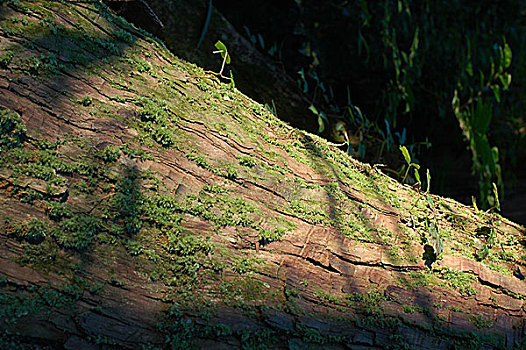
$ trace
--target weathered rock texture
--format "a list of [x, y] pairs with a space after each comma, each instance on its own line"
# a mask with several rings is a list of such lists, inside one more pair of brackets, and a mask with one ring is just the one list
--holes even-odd
[[[98, 4], [43, 1], [7, 1], [0, 6], [0, 213], [2, 219], [0, 233], [0, 348], [186, 348], [227, 349], [231, 348], [350, 349], [393, 348], [448, 349], [455, 346], [469, 348], [508, 348], [524, 346], [526, 299], [524, 229], [494, 214], [485, 213], [398, 184], [375, 169], [355, 161], [318, 137], [291, 128], [253, 101], [194, 66], [177, 59], [147, 33], [136, 29]], [[435, 262], [434, 249], [444, 250]]]

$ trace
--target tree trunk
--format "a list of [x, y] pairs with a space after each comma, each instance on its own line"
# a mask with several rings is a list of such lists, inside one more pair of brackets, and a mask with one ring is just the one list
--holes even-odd
[[393, 348], [448, 349], [456, 346], [491, 349], [525, 346], [524, 301], [526, 297], [524, 229], [494, 213], [487, 213], [396, 183], [377, 169], [356, 161], [318, 137], [290, 127], [230, 85], [221, 83], [212, 75], [171, 55], [162, 44], [97, 4], [44, 1], [7, 1], [0, 6], [0, 228], [0, 348], [183, 348], [224, 349], [235, 348], [346, 349]]

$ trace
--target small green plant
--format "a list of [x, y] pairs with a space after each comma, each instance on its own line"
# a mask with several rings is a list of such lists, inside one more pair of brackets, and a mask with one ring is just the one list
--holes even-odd
[[218, 74], [221, 77], [225, 66], [225, 64], [230, 64], [231, 60], [230, 56], [226, 47], [222, 42], [218, 40], [215, 45], [215, 47], [219, 50], [217, 50], [212, 53], [220, 53], [220, 54], [223, 59], [222, 63], [221, 68]]
[[492, 222], [490, 221], [488, 226], [484, 226], [479, 228], [475, 231], [478, 238], [480, 238], [484, 243], [477, 251], [475, 254], [476, 260], [481, 261], [487, 258], [490, 252], [491, 248], [495, 245], [496, 241], [496, 232]]
[[416, 180], [416, 184], [414, 185], [421, 185], [420, 175], [418, 170], [420, 169], [420, 165], [413, 162], [410, 154], [408, 150], [405, 146], [401, 146], [399, 147], [407, 164], [401, 169], [401, 173], [405, 171], [404, 175], [402, 179], [402, 184], [406, 179], [411, 168], [415, 169], [414, 170], [414, 175]]
[[274, 115], [274, 116], [278, 117], [277, 110], [277, 108], [273, 99], [271, 101], [271, 105], [265, 103], [264, 108]]
[[325, 129], [326, 125], [329, 121], [325, 112], [321, 111], [318, 111], [314, 105], [311, 105], [309, 108], [310, 111], [317, 116], [318, 124], [319, 126], [318, 133], [322, 133]]
[[126, 285], [126, 282], [119, 279], [113, 274], [112, 274], [109, 281], [109, 284], [118, 287], [122, 287]]
[[94, 99], [90, 96], [87, 95], [82, 98], [83, 99], [78, 100], [78, 103], [86, 107], [92, 104], [93, 100]]

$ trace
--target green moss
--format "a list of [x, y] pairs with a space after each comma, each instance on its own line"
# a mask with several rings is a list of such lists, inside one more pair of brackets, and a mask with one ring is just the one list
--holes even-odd
[[26, 141], [27, 137], [26, 132], [26, 128], [21, 119], [19, 114], [4, 108], [0, 108], [0, 150], [4, 150], [19, 147]]
[[241, 348], [247, 350], [267, 350], [274, 349], [278, 340], [276, 332], [268, 328], [254, 328], [256, 329], [245, 328], [235, 331], [227, 325], [220, 323], [211, 323], [207, 312], [202, 312], [198, 318], [192, 318], [183, 316], [183, 312], [174, 307], [166, 316], [158, 326], [159, 330], [166, 335], [165, 340], [165, 344], [172, 349], [179, 349], [183, 350], [196, 348], [196, 341], [202, 339], [212, 339], [223, 340], [229, 337], [235, 337], [241, 342], [242, 346]]
[[10, 324], [16, 324], [20, 318], [26, 315], [34, 314], [41, 310], [43, 306], [38, 300], [20, 295], [14, 295], [0, 292], [0, 305], [3, 305], [0, 309], [0, 316], [3, 322]]
[[238, 178], [238, 173], [236, 168], [231, 164], [225, 164], [222, 171], [219, 174], [228, 179], [234, 180], [234, 179]]
[[250, 168], [254, 167], [256, 165], [256, 161], [255, 160], [252, 156], [248, 155], [236, 155], [236, 158], [239, 160], [239, 164]]
[[282, 240], [282, 237], [284, 233], [284, 230], [270, 229], [261, 229], [259, 232], [259, 237], [260, 241], [267, 242], [278, 241]]
[[213, 170], [212, 166], [211, 166], [203, 155], [195, 153], [187, 153], [186, 156], [188, 159], [194, 162], [200, 167], [204, 169], [206, 169], [213, 172]]
[[144, 250], [143, 246], [140, 242], [134, 241], [129, 240], [125, 245], [127, 250], [131, 256], [137, 256], [143, 254]]
[[164, 101], [155, 99], [156, 100], [152, 100], [145, 98], [140, 99], [135, 103], [143, 108], [137, 113], [139, 118], [143, 121], [148, 122], [154, 122], [160, 124], [165, 124], [171, 119], [167, 111], [167, 105]]
[[255, 278], [250, 274], [245, 274], [228, 281], [222, 281], [217, 292], [224, 296], [222, 301], [228, 305], [241, 307], [247, 309], [260, 305], [268, 305], [275, 302], [275, 298], [271, 298], [269, 285]]
[[2, 287], [0, 289], [0, 317], [2, 321], [8, 324], [17, 324], [20, 320], [29, 315], [33, 315], [41, 312], [51, 307], [72, 307], [72, 303], [75, 299], [65, 291], [57, 290], [50, 287], [42, 287], [38, 289], [30, 287], [25, 290], [21, 290], [15, 295], [10, 293]]
[[470, 317], [470, 321], [478, 328], [490, 328], [494, 326], [494, 322], [493, 319], [487, 317], [487, 316], [481, 314], [479, 315], [471, 315]]
[[212, 184], [205, 184], [203, 187], [203, 191], [205, 191], [209, 193], [214, 193], [218, 194], [220, 193], [224, 193], [228, 191], [227, 189], [218, 185]]
[[194, 162], [200, 167], [209, 171], [216, 175], [223, 177], [227, 179], [234, 180], [238, 178], [238, 171], [236, 167], [232, 164], [223, 161], [219, 161], [216, 165], [212, 165], [203, 155], [199, 154], [193, 149], [191, 153], [186, 153], [186, 157], [190, 160]]
[[291, 231], [295, 229], [296, 225], [288, 220], [281, 217], [275, 216], [276, 217], [271, 217], [266, 220], [266, 224], [270, 226], [270, 228], [265, 228], [261, 227], [258, 235], [261, 243], [265, 244], [274, 241], [281, 241], [283, 237], [286, 233]]
[[476, 290], [470, 285], [475, 281], [475, 276], [468, 273], [463, 272], [453, 269], [449, 267], [445, 267], [436, 271], [438, 277], [444, 281], [446, 285], [453, 288], [459, 292], [464, 295], [472, 295], [476, 294]]
[[308, 203], [304, 201], [297, 200], [293, 200], [290, 202], [290, 206], [289, 213], [292, 215], [302, 219], [313, 224], [326, 223], [330, 222], [327, 213], [320, 207], [313, 203]]
[[50, 232], [60, 246], [69, 249], [73, 249], [78, 251], [82, 251], [86, 249], [96, 234], [100, 232], [102, 225], [99, 218], [80, 214], [63, 220]]
[[134, 37], [127, 31], [121, 29], [114, 32], [114, 34], [117, 38], [119, 40], [123, 42], [128, 44], [132, 44], [134, 41]]
[[96, 152], [95, 156], [99, 158], [105, 162], [110, 163], [115, 162], [120, 158], [121, 152], [120, 148], [117, 146], [110, 145], [105, 147], [97, 152]]
[[153, 77], [157, 77], [157, 72], [159, 69], [150, 62], [141, 57], [140, 58], [141, 53], [136, 51], [132, 55], [132, 52], [127, 52], [121, 60], [121, 61], [126, 63], [138, 72], [141, 73], [146, 73]]
[[506, 276], [512, 276], [513, 274], [511, 269], [506, 266], [504, 266], [500, 264], [489, 262], [484, 262], [484, 265], [490, 268], [490, 269], [499, 273]]
[[168, 148], [172, 146], [176, 143], [176, 139], [173, 130], [178, 118], [170, 114], [166, 102], [160, 99], [147, 98], [144, 97], [136, 99], [135, 104], [142, 107], [137, 114], [138, 117], [136, 125], [139, 130], [150, 137], [155, 142], [163, 147]]
[[14, 56], [14, 52], [12, 51], [7, 51], [1, 54], [0, 55], [0, 68], [7, 69], [12, 60]]
[[35, 218], [29, 220], [19, 224], [13, 224], [9, 222], [6, 222], [9, 232], [10, 230], [16, 238], [20, 240], [25, 240], [32, 244], [40, 244], [48, 235], [48, 225], [45, 223]]
[[284, 292], [285, 296], [288, 301], [291, 301], [291, 299], [300, 297], [300, 294], [298, 290], [297, 289], [286, 286], [285, 285]]
[[234, 260], [231, 264], [232, 271], [233, 271], [239, 274], [243, 274], [253, 272], [257, 270], [257, 266], [263, 262], [262, 258], [257, 258], [253, 256], [244, 256], [246, 257], [241, 257]]
[[314, 296], [317, 297], [322, 304], [328, 304], [343, 305], [347, 306], [352, 305], [353, 302], [348, 299], [341, 297], [336, 296], [318, 287], [314, 288]]
[[262, 163], [261, 166], [269, 173], [280, 178], [284, 175], [290, 172], [282, 166], [278, 164]]
[[427, 286], [430, 284], [431, 279], [433, 276], [426, 272], [418, 271], [413, 272], [409, 272], [400, 274], [396, 277], [400, 286], [413, 290], [417, 290]]
[[193, 215], [198, 216], [215, 223], [217, 228], [225, 226], [257, 227], [259, 212], [258, 208], [241, 197], [232, 196], [225, 194], [219, 194], [212, 196], [202, 191], [198, 196], [194, 195], [189, 195], [184, 204], [179, 208], [184, 212]]
[[403, 304], [402, 306], [402, 310], [406, 313], [410, 313], [423, 312], [423, 310], [420, 306], [416, 305]]
[[[233, 259], [231, 265], [212, 259], [214, 248], [209, 239], [185, 230], [182, 220], [191, 214], [211, 222], [216, 229], [226, 226], [246, 227], [253, 230], [238, 230], [256, 232], [264, 243], [280, 239], [295, 227], [292, 223], [263, 215], [256, 204], [244, 198], [233, 196], [226, 188], [216, 185], [205, 185], [197, 195], [189, 195], [184, 201], [176, 200], [160, 182], [152, 180], [156, 175], [106, 164], [116, 162], [122, 153], [132, 158], [151, 159], [145, 151], [127, 145], [107, 147], [88, 156], [79, 156], [75, 159], [61, 156], [60, 145], [39, 147], [31, 141], [36, 150], [19, 150], [26, 140], [14, 138], [9, 144], [9, 154], [0, 161], [16, 173], [66, 186], [83, 188], [73, 194], [83, 203], [76, 207], [49, 200], [45, 195], [48, 215], [52, 221], [50, 231], [56, 242], [47, 238], [38, 246], [23, 248], [32, 252], [32, 264], [57, 259], [58, 246], [75, 250], [99, 249], [104, 246], [112, 253], [124, 247], [137, 263], [137, 269], [149, 269], [150, 277], [173, 286], [173, 290], [192, 294], [192, 289], [210, 281], [205, 279], [228, 266], [241, 276], [236, 280], [224, 282], [221, 286], [227, 301], [237, 305], [258, 304], [268, 301], [264, 292], [271, 287], [249, 277], [257, 269], [259, 261], [251, 257]], [[246, 115], [235, 110], [241, 103], [217, 106], [216, 101], [199, 102], [204, 95], [220, 99], [239, 97], [235, 92], [211, 79], [198, 81], [198, 85], [205, 94], [183, 98], [175, 89], [183, 83], [163, 78], [161, 69], [142, 57], [150, 57], [143, 48], [134, 48], [132, 44], [137, 38], [127, 30], [131, 27], [101, 8], [97, 22], [114, 40], [91, 29], [80, 16], [74, 29], [61, 27], [44, 16], [31, 16], [43, 19], [38, 23], [11, 23], [13, 32], [52, 37], [53, 45], [60, 46], [61, 60], [78, 64], [85, 75], [100, 75], [112, 85], [145, 96], [135, 101], [138, 118], [120, 120], [139, 130], [141, 139], [149, 145], [171, 147], [181, 142], [177, 129], [178, 118], [173, 110], [188, 112], [198, 122], [207, 119], [207, 125], [214, 125], [220, 135], [227, 136], [241, 129], [247, 131], [247, 141], [266, 149], [260, 153], [269, 161], [265, 162], [250, 156], [238, 155], [234, 164], [217, 162], [203, 156], [201, 150], [189, 151], [186, 157], [201, 167], [223, 178], [233, 180], [251, 173], [259, 163], [272, 179], [295, 192], [287, 212], [312, 224], [333, 224], [344, 234], [364, 240], [384, 242], [392, 239], [392, 233], [374, 227], [351, 202], [339, 185], [348, 186], [384, 206], [400, 207], [397, 191], [389, 188], [384, 179], [374, 173], [364, 174], [365, 169], [342, 153], [326, 145], [321, 139], [291, 130], [256, 104], [251, 106], [264, 120], [248, 124]], [[275, 334], [265, 329], [235, 333], [225, 325], [210, 325], [180, 316], [171, 318], [164, 323], [167, 344], [175, 348], [188, 348], [195, 337], [211, 337], [236, 336], [246, 348], [272, 346]], [[343, 305], [362, 302], [363, 311], [380, 324], [381, 304], [385, 297], [377, 291], [346, 299], [318, 291], [321, 302]], [[324, 187], [335, 208], [328, 207], [326, 197], [318, 201], [298, 196], [303, 193], [326, 195], [315, 179], [310, 184], [291, 173], [285, 153], [316, 171], [320, 178], [337, 180]], [[24, 63], [34, 75], [57, 72], [62, 68], [56, 55], [35, 55]], [[299, 328], [285, 336], [298, 336], [304, 341], [319, 344], [329, 343], [331, 339], [317, 330]], [[438, 276], [453, 288], [469, 293], [469, 279], [455, 273], [443, 272]], [[110, 108], [101, 108], [88, 95], [79, 102], [87, 107], [95, 118], [118, 118]], [[169, 56], [174, 66], [162, 67], [168, 71], [204, 74], [201, 70], [173, 59], [165, 50], [158, 50], [159, 55]], [[428, 283], [426, 274], [407, 274], [400, 283], [406, 287], [416, 289]], [[0, 56], [0, 63], [11, 69], [20, 64], [18, 56]], [[66, 288], [64, 293], [75, 299], [80, 289], [75, 284]], [[145, 75], [160, 76], [158, 89], [149, 91], [151, 80]], [[35, 223], [23, 230], [39, 233], [43, 225]], [[133, 100], [116, 96], [109, 99], [124, 104]], [[296, 297], [299, 293], [294, 289], [286, 289], [287, 297]], [[128, 47], [123, 60], [110, 57], [124, 53], [124, 47]], [[104, 71], [110, 65], [113, 75], [110, 80]], [[176, 99], [184, 100], [184, 109], [174, 103]], [[50, 295], [46, 304], [53, 304], [57, 297]], [[93, 57], [100, 59], [101, 64], [90, 64]], [[112, 343], [111, 339], [98, 339], [99, 343]], [[113, 285], [123, 284], [114, 275]], [[209, 113], [193, 113], [204, 107]], [[1, 137], [14, 135], [2, 130]], [[199, 103], [185, 105], [191, 98]], [[231, 255], [224, 254], [223, 260], [230, 261]], [[113, 176], [118, 170], [122, 170], [121, 176]], [[497, 258], [512, 261], [511, 256]], [[90, 144], [79, 149], [92, 149]], [[141, 35], [141, 40], [152, 41]], [[112, 109], [118, 103], [110, 102]]]

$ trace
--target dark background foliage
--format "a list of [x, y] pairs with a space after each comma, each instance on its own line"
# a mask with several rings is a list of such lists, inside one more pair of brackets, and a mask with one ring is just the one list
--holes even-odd
[[[386, 163], [396, 171], [399, 164], [388, 155], [394, 152], [399, 160], [398, 144], [406, 145], [423, 166], [431, 171], [433, 191], [470, 203], [475, 195], [480, 206], [487, 208], [495, 205], [492, 183], [497, 185], [504, 204], [519, 199], [525, 172], [524, 162], [526, 155], [524, 112], [526, 84], [525, 56], [526, 50], [526, 13], [524, 2], [516, 0], [490, 1], [414, 1], [410, 0], [388, 1], [234, 1], [218, 0], [213, 3], [222, 14], [262, 52], [283, 65], [285, 73], [297, 79], [299, 86], [318, 110], [325, 112], [324, 124], [345, 121], [348, 132], [360, 138], [353, 150], [356, 156], [374, 163]], [[458, 98], [458, 111], [452, 105], [456, 90]], [[476, 128], [481, 120], [489, 126], [485, 129]], [[508, 48], [512, 54], [511, 66], [504, 61], [510, 58]], [[507, 85], [508, 74], [511, 75], [511, 85]], [[360, 119], [355, 106], [363, 113]]]

